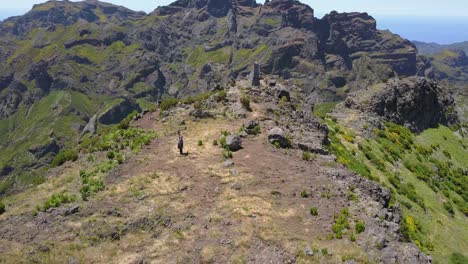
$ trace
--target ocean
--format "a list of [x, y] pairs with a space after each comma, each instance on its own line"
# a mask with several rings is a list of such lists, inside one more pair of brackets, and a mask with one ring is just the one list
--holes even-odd
[[377, 26], [380, 29], [387, 29], [407, 39], [425, 42], [432, 42], [440, 44], [449, 44], [468, 41], [468, 17], [382, 17], [376, 16]]

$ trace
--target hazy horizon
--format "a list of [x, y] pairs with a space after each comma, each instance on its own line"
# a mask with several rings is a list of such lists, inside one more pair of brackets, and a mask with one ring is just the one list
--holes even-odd
[[[377, 20], [377, 25], [379, 29], [388, 29], [394, 33], [413, 41], [431, 42], [441, 44], [450, 44], [460, 42], [468, 41], [468, 14], [464, 11], [468, 9], [468, 1], [456, 0], [449, 0], [444, 2], [446, 8], [449, 1], [451, 8], [438, 9], [439, 2], [432, 0], [416, 0], [404, 5], [402, 4], [409, 1], [397, 0], [390, 4], [377, 3], [373, 0], [357, 0], [351, 3], [347, 0], [336, 0], [332, 3], [328, 2], [314, 2], [311, 0], [304, 0], [300, 2], [308, 4], [314, 9], [316, 17], [320, 18], [324, 15], [334, 10], [341, 12], [367, 12]], [[31, 9], [34, 4], [47, 2], [42, 0], [18, 0], [14, 2], [2, 3], [0, 10], [0, 21], [12, 16], [23, 15]], [[152, 2], [145, 0], [135, 0], [130, 2], [125, 0], [107, 0], [107, 2], [125, 6], [130, 9], [137, 11], [142, 11], [149, 13], [159, 6], [167, 5], [175, 0], [160, 0]]]

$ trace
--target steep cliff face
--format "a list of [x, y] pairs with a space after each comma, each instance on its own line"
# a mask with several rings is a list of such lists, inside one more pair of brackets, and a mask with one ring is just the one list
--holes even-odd
[[390, 80], [386, 85], [379, 85], [365, 90], [359, 91], [349, 96], [345, 101], [345, 105], [350, 108], [355, 108], [367, 113], [371, 116], [374, 115], [381, 117], [388, 121], [405, 126], [414, 132], [421, 132], [429, 128], [434, 128], [441, 124], [448, 125], [456, 123], [456, 116], [452, 113], [454, 105], [454, 99], [440, 88], [436, 82], [424, 78], [414, 77], [410, 77], [402, 80], [394, 79]]
[[[352, 79], [347, 77], [353, 70], [353, 62], [368, 57], [374, 63], [388, 66], [396, 74], [406, 76], [416, 74], [416, 50], [410, 42], [388, 32], [376, 30], [376, 21], [367, 14], [356, 13], [342, 14], [333, 12], [322, 19], [315, 18], [313, 9], [297, 1], [289, 0], [275, 0], [259, 6], [255, 1], [203, 0], [196, 1], [180, 0], [166, 7], [160, 7], [148, 16], [118, 6], [97, 2], [49, 2], [36, 6], [24, 16], [9, 19], [0, 24], [2, 40], [5, 44], [0, 54], [2, 59], [1, 90], [10, 90], [10, 95], [2, 97], [0, 103], [5, 110], [0, 113], [4, 118], [14, 112], [18, 105], [32, 103], [42, 96], [33, 96], [36, 85], [47, 89], [81, 89], [85, 86], [94, 86], [99, 93], [110, 95], [134, 95], [131, 90], [140, 82], [146, 83], [154, 101], [164, 94], [183, 96], [209, 90], [217, 83], [224, 83], [227, 79], [246, 75], [252, 62], [258, 61], [265, 73], [278, 74], [285, 78], [293, 77], [304, 78], [311, 74], [326, 77], [325, 75], [344, 77], [345, 82]], [[17, 82], [29, 88], [20, 94], [19, 104], [7, 104], [13, 100], [11, 91]], [[156, 71], [167, 81], [156, 85], [146, 78]], [[335, 82], [311, 84], [308, 90], [319, 88], [337, 88]], [[200, 74], [200, 69], [209, 64], [211, 73]], [[41, 73], [33, 70], [37, 67], [44, 68]], [[89, 69], [77, 72], [76, 67]], [[27, 83], [37, 79], [41, 78], [38, 83]], [[151, 73], [146, 68], [154, 69]]]

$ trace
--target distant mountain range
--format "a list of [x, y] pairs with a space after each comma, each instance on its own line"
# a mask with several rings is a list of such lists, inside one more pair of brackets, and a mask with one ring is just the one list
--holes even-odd
[[416, 41], [412, 41], [417, 47], [419, 54], [427, 55], [431, 55], [442, 52], [442, 51], [447, 50], [461, 50], [465, 52], [466, 53], [468, 53], [468, 41], [458, 43], [443, 45], [435, 43], [429, 43]]

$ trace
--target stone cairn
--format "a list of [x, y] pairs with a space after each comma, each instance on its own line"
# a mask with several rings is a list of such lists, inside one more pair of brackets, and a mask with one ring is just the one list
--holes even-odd
[[251, 71], [250, 77], [251, 85], [254, 86], [259, 86], [260, 84], [260, 68], [258, 63], [254, 63], [252, 73]]

